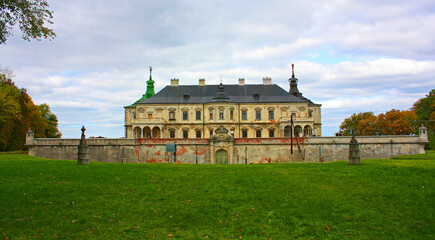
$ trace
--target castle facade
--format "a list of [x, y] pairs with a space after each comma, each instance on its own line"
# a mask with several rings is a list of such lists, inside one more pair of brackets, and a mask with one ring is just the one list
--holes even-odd
[[271, 84], [271, 78], [263, 78], [263, 84], [245, 84], [245, 79], [239, 79], [238, 84], [226, 85], [206, 85], [204, 79], [200, 79], [198, 85], [179, 85], [179, 79], [172, 79], [170, 84], [154, 95], [154, 88], [150, 70], [150, 78], [147, 82], [147, 91], [142, 98], [131, 105], [125, 107], [125, 138], [172, 138], [177, 139], [210, 138], [215, 134], [215, 130], [222, 126], [229, 130], [229, 134], [234, 138], [274, 138], [312, 136], [321, 136], [321, 106], [302, 96], [297, 87], [297, 79], [294, 74], [294, 67], [292, 64], [292, 76], [289, 80], [290, 87], [288, 92], [276, 84]]

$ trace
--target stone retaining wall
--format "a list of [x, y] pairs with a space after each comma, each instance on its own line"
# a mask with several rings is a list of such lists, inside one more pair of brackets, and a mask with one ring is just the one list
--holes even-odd
[[[149, 163], [171, 163], [175, 162], [191, 164], [207, 164], [214, 163], [215, 152], [221, 149], [234, 151], [229, 156], [229, 162], [234, 164], [257, 163], [300, 162], [318, 162], [321, 158], [326, 162], [338, 160], [348, 160], [349, 152], [349, 143], [352, 137], [314, 137], [294, 139], [286, 138], [274, 138], [254, 139], [240, 138], [234, 139], [230, 137], [221, 143], [217, 140], [203, 139], [128, 139], [124, 138], [114, 139], [103, 138], [99, 139], [87, 139], [90, 151], [90, 160], [102, 162]], [[420, 136], [360, 136], [356, 138], [360, 146], [361, 159], [374, 158], [389, 158], [395, 156], [425, 153], [424, 146], [428, 141], [427, 134], [420, 132]], [[80, 139], [48, 139], [39, 138], [35, 139], [28, 139], [29, 155], [57, 159], [68, 159], [73, 160], [77, 159], [77, 151]], [[166, 145], [174, 143], [177, 145], [176, 160], [173, 153], [166, 152]], [[293, 143], [293, 155], [290, 151]]]

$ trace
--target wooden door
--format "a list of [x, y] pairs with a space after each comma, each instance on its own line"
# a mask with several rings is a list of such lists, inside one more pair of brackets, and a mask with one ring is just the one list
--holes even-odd
[[216, 154], [216, 164], [228, 164], [228, 153], [227, 151], [220, 149], [222, 150], [217, 151]]

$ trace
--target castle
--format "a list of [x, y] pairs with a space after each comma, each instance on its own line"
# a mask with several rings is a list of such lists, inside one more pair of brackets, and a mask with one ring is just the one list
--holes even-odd
[[[403, 155], [424, 153], [424, 147], [428, 142], [427, 128], [421, 127], [418, 135], [408, 136], [397, 135], [389, 136], [358, 136], [353, 138], [340, 136], [332, 137], [321, 137], [321, 106], [302, 96], [297, 87], [297, 79], [294, 74], [294, 67], [292, 64], [292, 75], [289, 81], [290, 87], [289, 92], [272, 83], [270, 78], [263, 78], [263, 85], [247, 85], [243, 79], [239, 79], [239, 85], [205, 85], [205, 79], [200, 79], [198, 85], [179, 85], [179, 79], [172, 79], [171, 84], [155, 94], [151, 68], [146, 92], [143, 97], [131, 105], [125, 107], [125, 138], [87, 139], [86, 153], [90, 161], [133, 163], [165, 163], [220, 164], [275, 163], [302, 162], [324, 162], [349, 159], [352, 143], [360, 156], [356, 159], [377, 158], [386, 158]], [[81, 139], [72, 139], [34, 138], [34, 133], [29, 130], [26, 136], [26, 144], [29, 148], [29, 155], [58, 159], [78, 159]], [[84, 127], [81, 134], [84, 141]]]
[[230, 135], [234, 138], [277, 138], [284, 137], [321, 136], [321, 106], [302, 96], [297, 87], [298, 80], [294, 74], [294, 66], [292, 63], [292, 75], [289, 81], [290, 87], [288, 92], [279, 86], [271, 83], [271, 78], [263, 78], [263, 84], [246, 84], [244, 79], [240, 77], [238, 85], [206, 85], [204, 79], [199, 79], [199, 85], [179, 85], [179, 79], [172, 79], [170, 84], [155, 95], [154, 90], [154, 82], [152, 78], [152, 68], [150, 68], [150, 77], [147, 83], [147, 90], [143, 97], [131, 105], [125, 107], [125, 138], [209, 138], [213, 136], [216, 129], [221, 126], [229, 130]]

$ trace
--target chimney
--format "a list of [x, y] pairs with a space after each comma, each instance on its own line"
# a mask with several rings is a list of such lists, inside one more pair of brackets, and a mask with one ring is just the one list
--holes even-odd
[[239, 86], [244, 86], [245, 84], [245, 79], [244, 78], [240, 78], [238, 79], [239, 83]]
[[269, 77], [264, 77], [263, 80], [263, 85], [271, 85], [271, 78]]
[[177, 87], [179, 84], [179, 79], [173, 78], [175, 79], [171, 79], [171, 86], [173, 87]]
[[205, 79], [199, 79], [199, 86], [205, 86]]

